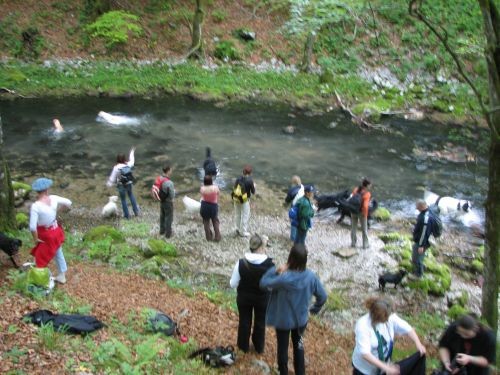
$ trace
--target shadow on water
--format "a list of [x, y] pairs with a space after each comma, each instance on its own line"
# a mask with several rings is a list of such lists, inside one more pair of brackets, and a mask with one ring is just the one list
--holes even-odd
[[[487, 166], [484, 160], [475, 165], [447, 162], [414, 156], [413, 148], [439, 150], [448, 139], [448, 128], [430, 123], [390, 120], [390, 126], [400, 133], [363, 132], [352, 124], [340, 111], [318, 116], [295, 113], [288, 107], [245, 104], [235, 104], [220, 108], [209, 103], [193, 101], [186, 98], [175, 97], [155, 100], [133, 99], [129, 100], [94, 98], [43, 99], [0, 102], [3, 125], [6, 155], [13, 171], [22, 175], [47, 173], [62, 168], [69, 169], [68, 173], [88, 173], [105, 179], [115, 161], [116, 153], [127, 153], [131, 146], [136, 146], [136, 173], [152, 179], [167, 160], [175, 166], [177, 179], [200, 179], [199, 169], [204, 159], [206, 146], [210, 146], [221, 171], [218, 183], [223, 187], [231, 184], [232, 179], [240, 173], [244, 163], [253, 164], [255, 177], [282, 191], [287, 186], [291, 175], [299, 174], [306, 183], [314, 183], [321, 192], [332, 192], [352, 188], [364, 175], [372, 178], [374, 195], [382, 203], [396, 208], [422, 196], [421, 187], [425, 186], [442, 195], [466, 197], [481, 206], [487, 187]], [[111, 125], [97, 118], [97, 112], [102, 111], [139, 120], [128, 125]], [[65, 129], [64, 133], [56, 137], [51, 129], [53, 118], [59, 118]], [[297, 129], [295, 135], [286, 135], [281, 130], [291, 124]], [[413, 208], [404, 208], [407, 214], [413, 215]]]

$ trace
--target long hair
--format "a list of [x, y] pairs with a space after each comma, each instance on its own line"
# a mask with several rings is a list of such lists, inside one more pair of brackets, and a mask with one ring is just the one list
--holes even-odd
[[118, 154], [116, 158], [117, 163], [123, 163], [123, 164], [127, 162], [126, 155], [124, 154]]

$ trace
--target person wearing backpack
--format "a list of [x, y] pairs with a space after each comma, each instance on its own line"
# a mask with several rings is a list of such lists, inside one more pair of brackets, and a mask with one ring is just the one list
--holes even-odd
[[[271, 289], [271, 294], [266, 315], [266, 324], [275, 328], [277, 340], [277, 358], [280, 375], [288, 375], [288, 356], [289, 340], [291, 335], [293, 347], [293, 364], [296, 375], [305, 375], [305, 363], [304, 334], [310, 314], [317, 315], [328, 298], [320, 279], [310, 270], [306, 268], [308, 252], [304, 244], [294, 244], [290, 251], [287, 263], [280, 266], [270, 268], [263, 276], [260, 282], [261, 289]], [[314, 305], [310, 306], [313, 295], [315, 299]]]
[[157, 187], [158, 191], [159, 191], [158, 196], [160, 200], [160, 235], [165, 235], [166, 238], [170, 238], [172, 235], [172, 227], [174, 207], [173, 204], [173, 200], [175, 197], [175, 190], [173, 181], [170, 178], [172, 173], [172, 169], [170, 165], [165, 165], [162, 170], [163, 172], [163, 176], [160, 176], [158, 181], [159, 187]]
[[430, 247], [429, 238], [432, 233], [433, 217], [426, 202], [423, 200], [418, 200], [416, 204], [416, 208], [419, 212], [416, 223], [413, 230], [413, 239], [414, 243], [412, 249], [412, 254], [413, 272], [416, 277], [421, 278], [423, 275], [425, 254], [426, 250]]
[[371, 196], [369, 189], [371, 186], [371, 182], [366, 178], [364, 178], [359, 186], [354, 189], [348, 202], [355, 206], [360, 208], [358, 212], [351, 212], [351, 247], [355, 248], [357, 241], [357, 229], [358, 221], [360, 222], [362, 231], [363, 249], [369, 249], [368, 228], [368, 221], [369, 207]]
[[296, 236], [295, 237], [294, 243], [299, 244], [305, 244], [305, 242], [308, 230], [312, 227], [311, 220], [314, 215], [314, 209], [312, 204], [312, 200], [314, 196], [314, 185], [306, 185], [304, 188], [304, 196], [299, 199], [296, 204], [297, 208], [297, 223], [298, 223]]
[[[249, 242], [250, 252], [245, 254], [243, 258], [239, 259], [234, 268], [230, 281], [231, 288], [237, 288], [237, 304], [239, 315], [239, 319], [237, 343], [239, 349], [246, 353], [249, 351], [250, 336], [256, 352], [260, 354], [264, 352], [265, 342], [265, 324], [266, 310], [270, 294], [267, 290], [260, 289], [259, 284], [264, 273], [270, 268], [274, 266], [273, 260], [266, 255], [267, 237], [257, 234], [253, 234]], [[252, 317], [253, 319], [253, 334], [252, 331]]]
[[116, 184], [122, 205], [123, 214], [126, 219], [129, 219], [129, 212], [127, 204], [126, 197], [128, 195], [135, 216], [138, 216], [140, 212], [133, 192], [133, 185], [134, 179], [132, 175], [132, 171], [135, 161], [135, 146], [130, 151], [128, 161], [126, 158], [125, 154], [118, 154], [116, 158], [117, 163], [113, 168], [107, 182], [107, 186], [111, 187]]
[[245, 237], [249, 237], [251, 235], [248, 231], [248, 224], [250, 217], [250, 198], [252, 194], [255, 194], [255, 186], [251, 176], [252, 172], [252, 166], [246, 165], [243, 169], [243, 175], [237, 178], [233, 187], [232, 195], [234, 206], [236, 234]]
[[291, 222], [291, 228], [290, 237], [291, 241], [295, 241], [297, 230], [298, 223], [295, 217], [294, 219], [295, 214], [291, 212], [296, 208], [293, 207], [297, 204], [298, 200], [304, 196], [304, 186], [302, 185], [300, 177], [294, 174], [291, 179], [291, 184], [292, 184], [288, 190], [287, 195], [285, 198], [285, 207], [290, 205], [289, 213], [289, 217]]

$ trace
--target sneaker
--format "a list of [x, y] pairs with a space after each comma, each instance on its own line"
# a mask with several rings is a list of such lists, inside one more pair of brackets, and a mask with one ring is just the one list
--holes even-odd
[[53, 279], [57, 282], [61, 284], [65, 284], [66, 282], [65, 273], [61, 273], [59, 274]]

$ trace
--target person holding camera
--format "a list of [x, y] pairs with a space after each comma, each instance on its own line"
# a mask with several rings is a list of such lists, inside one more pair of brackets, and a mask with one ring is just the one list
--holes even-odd
[[489, 365], [495, 362], [495, 347], [496, 343], [494, 333], [489, 329], [477, 321], [473, 315], [464, 315], [446, 329], [439, 342], [439, 350], [440, 358], [443, 364], [444, 370], [441, 374], [446, 375], [450, 374], [455, 375], [459, 374], [476, 375], [490, 375]]

